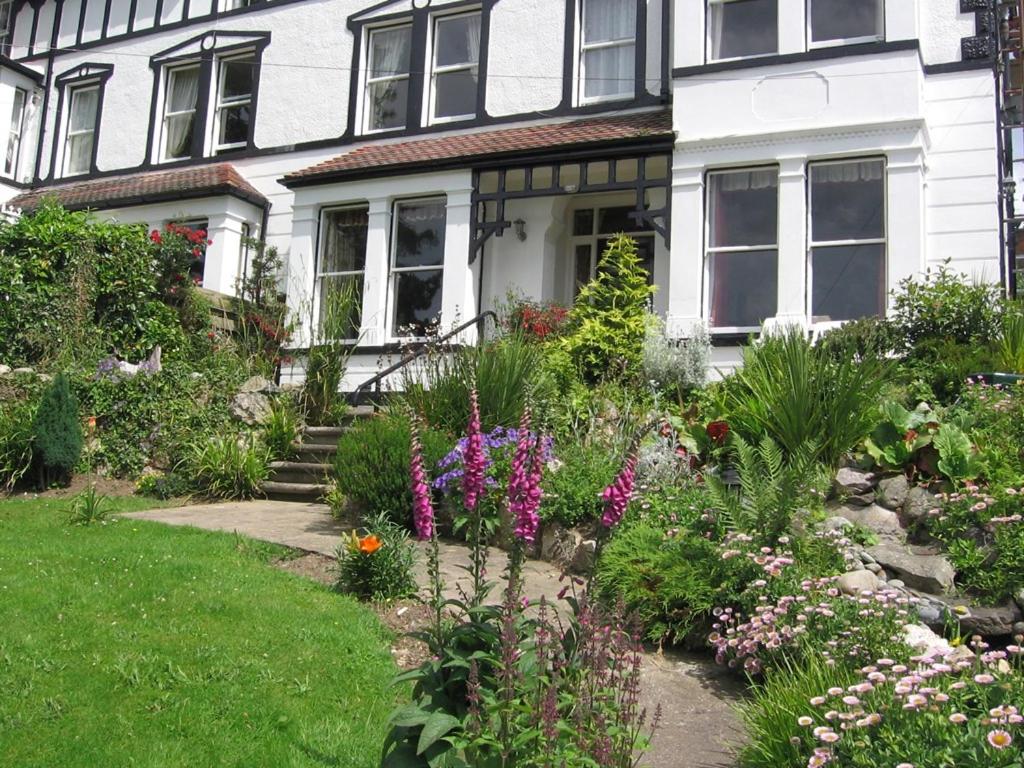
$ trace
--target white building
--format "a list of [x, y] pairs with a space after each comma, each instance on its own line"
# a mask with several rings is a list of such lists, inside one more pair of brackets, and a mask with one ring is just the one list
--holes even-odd
[[1000, 179], [990, 0], [390, 0], [367, 6], [352, 0], [0, 0], [0, 19], [11, 18], [0, 59], [0, 116], [11, 115], [2, 202], [31, 207], [44, 195], [124, 221], [205, 223], [213, 240], [204, 267], [204, 285], [229, 294], [245, 265], [244, 236], [261, 236], [286, 256], [288, 301], [304, 319], [297, 346], [306, 344], [324, 292], [352, 281], [362, 296], [360, 347], [347, 386], [367, 377], [381, 357], [431, 324], [452, 329], [513, 292], [566, 303], [592, 274], [605, 240], [620, 230], [635, 235], [658, 288], [655, 304], [673, 332], [684, 336], [697, 322], [711, 326], [719, 365], [736, 360], [739, 342], [763, 323], [796, 323], [812, 328], [886, 310], [887, 294], [902, 279], [948, 259], [966, 275], [1005, 281], [998, 203]]

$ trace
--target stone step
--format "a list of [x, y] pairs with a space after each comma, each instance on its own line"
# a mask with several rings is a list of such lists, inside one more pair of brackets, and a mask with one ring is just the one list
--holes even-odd
[[270, 463], [269, 467], [271, 471], [271, 480], [275, 482], [294, 483], [320, 483], [326, 479], [332, 468], [331, 464], [319, 462], [295, 461], [276, 461]]
[[339, 440], [345, 433], [349, 427], [325, 426], [308, 426], [304, 429], [300, 439], [303, 444], [310, 445], [336, 447]]
[[319, 501], [330, 488], [327, 484], [267, 481], [262, 484], [262, 489], [268, 498], [278, 500], [301, 501]]
[[301, 463], [330, 463], [337, 451], [337, 444], [317, 444], [293, 442], [291, 446], [295, 453], [297, 460]]

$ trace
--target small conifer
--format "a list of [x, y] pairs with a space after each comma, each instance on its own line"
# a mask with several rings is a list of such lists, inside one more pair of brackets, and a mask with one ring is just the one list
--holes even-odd
[[33, 425], [33, 455], [39, 471], [40, 486], [45, 487], [52, 483], [66, 484], [80, 456], [83, 445], [83, 432], [78, 416], [78, 403], [71, 391], [68, 377], [61, 372], [44, 392]]

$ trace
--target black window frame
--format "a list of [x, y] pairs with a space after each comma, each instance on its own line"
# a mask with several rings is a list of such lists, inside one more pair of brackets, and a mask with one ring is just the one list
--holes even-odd
[[[104, 98], [107, 82], [113, 73], [113, 65], [102, 63], [85, 63], [56, 77], [54, 83], [58, 93], [58, 100], [51, 149], [49, 179], [64, 178], [86, 178], [98, 173], [97, 160], [100, 140]], [[67, 133], [70, 120], [71, 99], [73, 91], [96, 86], [98, 92], [92, 148], [88, 171], [70, 175], [66, 175], [65, 149]]]

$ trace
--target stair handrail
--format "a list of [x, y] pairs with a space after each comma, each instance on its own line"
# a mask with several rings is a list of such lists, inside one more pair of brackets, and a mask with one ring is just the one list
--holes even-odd
[[496, 313], [491, 310], [487, 310], [458, 326], [442, 336], [428, 340], [411, 352], [406, 354], [398, 361], [358, 386], [353, 391], [348, 397], [350, 404], [357, 405], [360, 394], [372, 386], [378, 395], [381, 391], [381, 384], [384, 379], [426, 354], [434, 348], [443, 344], [473, 326], [478, 326], [478, 340], [483, 338], [483, 324], [489, 317], [497, 324], [498, 318]]

